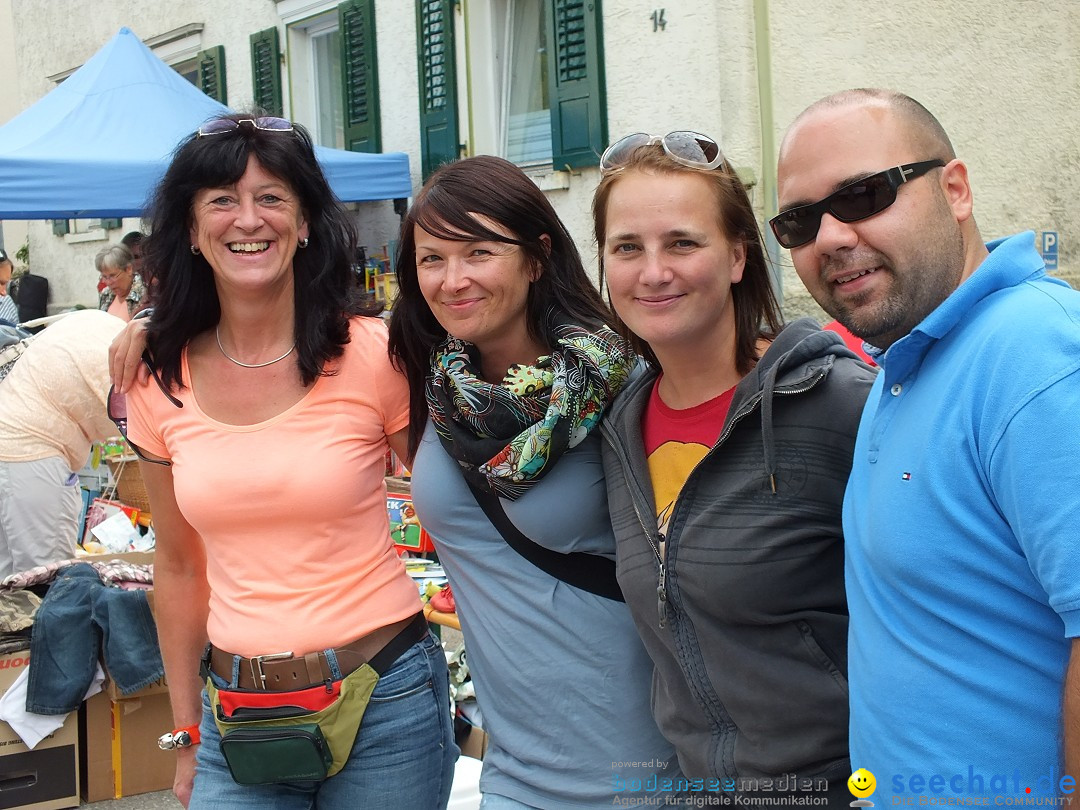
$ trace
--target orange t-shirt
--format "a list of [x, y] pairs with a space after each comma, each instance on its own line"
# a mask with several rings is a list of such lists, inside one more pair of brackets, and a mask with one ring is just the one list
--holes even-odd
[[[129, 436], [146, 451], [171, 459], [175, 496], [181, 512], [205, 543], [210, 590], [209, 639], [220, 649], [247, 656], [290, 650], [297, 654], [342, 645], [421, 609], [418, 591], [394, 551], [390, 537], [384, 484], [386, 437], [408, 424], [408, 390], [405, 378], [392, 367], [387, 354], [387, 330], [379, 318], [356, 317], [351, 324], [351, 340], [335, 365], [338, 374], [320, 377], [300, 401], [276, 417], [255, 425], [235, 426], [216, 422], [201, 411], [191, 386], [174, 393], [185, 407], [173, 406], [152, 380], [128, 394]], [[192, 381], [184, 353], [182, 372], [185, 383]]]

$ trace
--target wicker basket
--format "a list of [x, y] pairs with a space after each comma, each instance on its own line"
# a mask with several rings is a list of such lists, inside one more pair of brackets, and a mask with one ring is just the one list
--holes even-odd
[[116, 483], [117, 499], [127, 505], [138, 509], [142, 512], [150, 513], [150, 504], [138, 461], [134, 455], [105, 458]]

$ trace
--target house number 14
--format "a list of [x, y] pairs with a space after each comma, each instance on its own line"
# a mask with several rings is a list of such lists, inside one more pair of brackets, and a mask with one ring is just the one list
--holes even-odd
[[653, 25], [653, 31], [655, 32], [663, 30], [666, 28], [665, 9], [661, 8], [653, 11], [651, 17]]

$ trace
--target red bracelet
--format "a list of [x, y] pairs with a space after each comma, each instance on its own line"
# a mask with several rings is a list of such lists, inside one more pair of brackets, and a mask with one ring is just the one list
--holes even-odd
[[199, 724], [189, 726], [177, 729], [163, 735], [158, 740], [158, 746], [163, 750], [170, 750], [189, 747], [200, 744], [201, 740]]

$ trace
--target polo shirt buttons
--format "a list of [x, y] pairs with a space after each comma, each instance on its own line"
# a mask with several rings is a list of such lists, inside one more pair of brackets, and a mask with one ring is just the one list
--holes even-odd
[[902, 391], [902, 385], [898, 383], [892, 385], [891, 389], [891, 393], [894, 397], [900, 395]]

